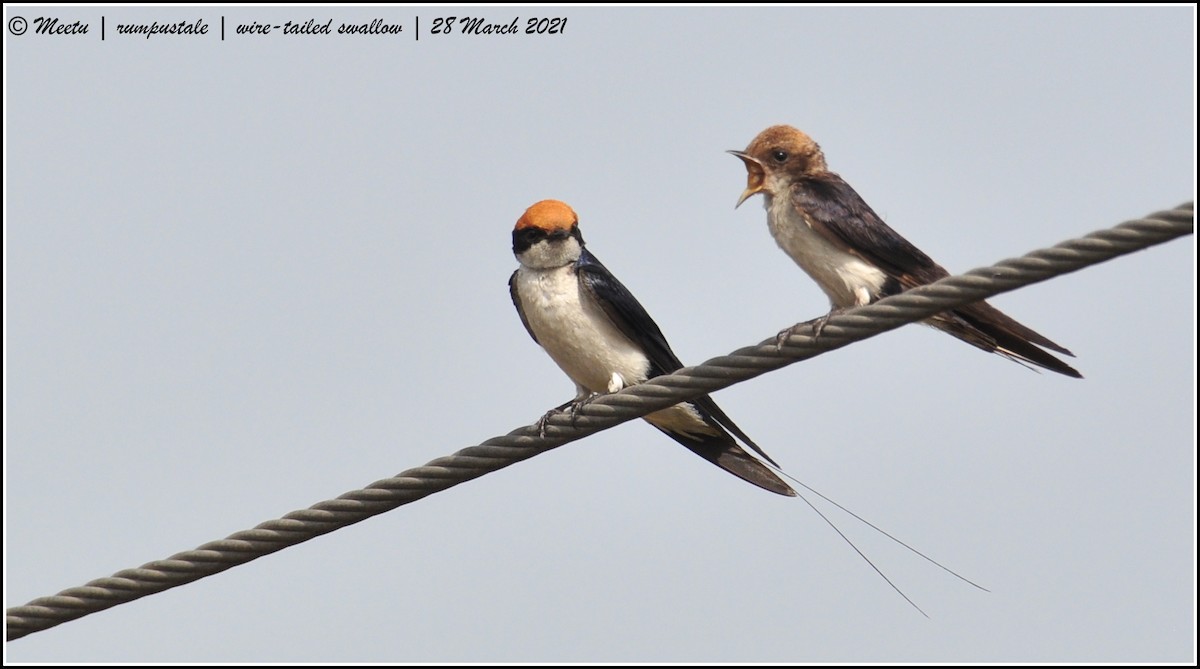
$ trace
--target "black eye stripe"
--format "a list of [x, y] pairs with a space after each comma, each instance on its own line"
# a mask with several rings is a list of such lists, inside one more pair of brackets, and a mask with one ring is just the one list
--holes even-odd
[[514, 229], [512, 235], [514, 251], [518, 253], [528, 249], [537, 243], [544, 240], [561, 240], [570, 237], [574, 237], [583, 242], [577, 225], [569, 229], [556, 229], [552, 231], [548, 231], [542, 228], [530, 227], [519, 229]]
[[514, 252], [520, 253], [528, 249], [540, 240], [544, 238], [545, 234], [542, 230], [535, 228], [522, 228], [524, 229], [514, 230], [512, 235]]

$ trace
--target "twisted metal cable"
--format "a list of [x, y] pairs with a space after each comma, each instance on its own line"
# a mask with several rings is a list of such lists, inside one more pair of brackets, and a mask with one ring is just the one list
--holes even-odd
[[958, 306], [981, 300], [1193, 233], [1194, 217], [1192, 202], [1177, 207], [961, 275], [949, 277], [869, 305], [830, 316], [819, 338], [794, 333], [777, 347], [775, 337], [762, 342], [597, 399], [581, 409], [575, 418], [560, 414], [549, 419], [543, 436], [532, 426], [526, 426], [356, 490], [187, 551], [75, 587], [7, 610], [7, 637], [10, 641], [141, 597], [183, 585], [352, 524], [521, 461], [618, 424], [844, 346]]

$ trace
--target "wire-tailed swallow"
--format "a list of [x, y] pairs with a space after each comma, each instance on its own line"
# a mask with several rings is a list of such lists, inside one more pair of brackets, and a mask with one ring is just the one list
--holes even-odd
[[[562, 201], [544, 200], [529, 207], [516, 223], [512, 236], [514, 253], [520, 264], [509, 280], [511, 298], [526, 329], [577, 386], [576, 398], [564, 406], [574, 410], [600, 393], [611, 393], [654, 377], [676, 371], [683, 366], [670, 347], [659, 328], [632, 294], [585, 247], [575, 211]], [[767, 461], [776, 464], [734, 424], [709, 396], [645, 415], [645, 420], [695, 453], [740, 478], [780, 495], [795, 496], [796, 491], [738, 445], [732, 434]]]
[[[949, 276], [947, 271], [886, 224], [841, 176], [828, 170], [823, 152], [813, 138], [791, 126], [777, 125], [762, 131], [744, 151], [729, 151], [745, 163], [749, 181], [737, 204], [758, 193], [763, 193], [769, 229], [780, 247], [822, 288], [831, 301], [833, 312], [865, 304]], [[982, 301], [935, 315], [925, 322], [983, 350], [1079, 379], [1082, 374], [1042, 348], [1073, 356], [1071, 352]]]

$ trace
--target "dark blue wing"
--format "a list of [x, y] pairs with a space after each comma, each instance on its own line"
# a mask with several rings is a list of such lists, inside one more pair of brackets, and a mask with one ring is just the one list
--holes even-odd
[[926, 283], [948, 276], [948, 272], [889, 226], [881, 219], [851, 186], [835, 173], [824, 173], [796, 182], [791, 195], [793, 204], [808, 217], [813, 229], [843, 249], [875, 265], [907, 288]]
[[628, 338], [644, 350], [651, 363], [650, 377], [678, 371], [683, 365], [671, 349], [660, 329], [643, 307], [624, 285], [594, 256], [585, 247], [576, 265], [581, 287], [594, 298], [595, 302], [600, 305], [611, 322]]
[[[834, 173], [825, 173], [798, 181], [792, 192], [792, 203], [806, 215], [813, 229], [845, 250], [877, 266], [898, 283], [902, 291], [949, 276], [947, 271], [886, 224], [840, 176]], [[985, 302], [978, 302], [935, 316], [930, 323], [986, 351], [995, 352], [1073, 377], [1080, 377], [1079, 372], [1039, 348], [1044, 347], [1069, 355], [1070, 351], [1009, 317]]]
[[[624, 335], [644, 350], [651, 363], [650, 377], [671, 373], [684, 366], [671, 349], [660, 329], [642, 306], [630, 292], [597, 258], [584, 248], [576, 266], [580, 284], [602, 308], [609, 319]], [[735, 435], [753, 450], [769, 462], [779, 466], [733, 422], [708, 395], [692, 401], [705, 422], [722, 427]], [[690, 448], [688, 442], [672, 435]]]

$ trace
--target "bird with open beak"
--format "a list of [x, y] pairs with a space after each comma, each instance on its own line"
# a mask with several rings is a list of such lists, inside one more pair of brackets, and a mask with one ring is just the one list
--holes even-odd
[[[832, 310], [814, 326], [817, 336], [830, 314], [867, 303], [949, 276], [947, 271], [886, 224], [844, 179], [828, 169], [823, 151], [811, 137], [792, 126], [778, 125], [763, 130], [743, 151], [729, 151], [743, 161], [747, 170], [747, 186], [738, 201], [738, 206], [753, 195], [763, 194], [769, 228], [778, 245], [822, 288], [831, 302]], [[1073, 357], [1073, 353], [982, 301], [937, 314], [924, 322], [983, 350], [1072, 377], [1081, 378], [1080, 373], [1043, 348]], [[791, 334], [795, 327], [780, 334]]]

